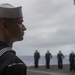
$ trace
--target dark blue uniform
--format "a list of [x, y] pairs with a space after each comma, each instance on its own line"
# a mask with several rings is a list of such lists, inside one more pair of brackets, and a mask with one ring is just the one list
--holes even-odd
[[37, 50], [34, 54], [34, 62], [35, 68], [38, 68], [38, 64], [40, 56], [40, 54]]
[[47, 52], [45, 56], [46, 60], [46, 68], [50, 68], [50, 60], [52, 57], [51, 53], [48, 52], [48, 54]]
[[62, 69], [63, 67], [63, 61], [64, 55], [62, 53], [58, 53], [57, 55], [58, 63], [58, 68]]
[[74, 70], [75, 72], [75, 67], [74, 62], [75, 54], [74, 53], [70, 53], [69, 57], [70, 65], [70, 71]]
[[[10, 47], [5, 43], [0, 41], [0, 75], [26, 75], [26, 71], [27, 67], [26, 66], [23, 62], [22, 60], [21, 62], [21, 58], [20, 60], [16, 55], [15, 51], [12, 50], [11, 47]], [[8, 49], [10, 50], [7, 50]]]

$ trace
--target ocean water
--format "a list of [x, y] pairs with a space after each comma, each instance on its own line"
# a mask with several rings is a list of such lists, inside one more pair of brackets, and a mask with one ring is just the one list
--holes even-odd
[[[28, 66], [33, 66], [34, 64], [34, 57], [32, 56], [18, 56], [22, 59], [20, 60], [24, 60], [22, 61]], [[57, 65], [57, 57], [55, 56], [54, 55], [50, 61], [50, 65]], [[43, 56], [41, 56], [39, 60], [39, 65], [45, 65], [46, 64], [45, 57]], [[69, 64], [69, 58], [70, 57], [66, 56], [65, 57], [63, 60], [63, 64]]]

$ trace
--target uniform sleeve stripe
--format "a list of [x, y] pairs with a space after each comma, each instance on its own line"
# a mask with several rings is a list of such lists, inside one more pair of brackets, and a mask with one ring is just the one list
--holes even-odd
[[19, 65], [25, 65], [22, 63], [11, 63], [13, 64], [9, 64], [8, 67]]

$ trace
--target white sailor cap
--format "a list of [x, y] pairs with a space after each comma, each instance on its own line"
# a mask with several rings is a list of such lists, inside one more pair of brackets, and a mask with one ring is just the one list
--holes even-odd
[[2, 4], [0, 4], [0, 18], [22, 18], [23, 17], [22, 14], [22, 7], [21, 6], [19, 7], [14, 7], [13, 5], [6, 3]]

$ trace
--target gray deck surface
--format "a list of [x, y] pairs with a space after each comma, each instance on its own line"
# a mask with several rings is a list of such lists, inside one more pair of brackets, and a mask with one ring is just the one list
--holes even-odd
[[40, 66], [37, 68], [32, 67], [34, 66], [28, 67], [27, 71], [27, 75], [75, 75], [75, 72], [74, 71], [70, 72], [69, 67], [69, 65], [65, 65], [64, 64], [63, 69], [58, 69], [57, 65], [51, 65], [50, 69], [46, 69], [46, 67], [44, 66]]

